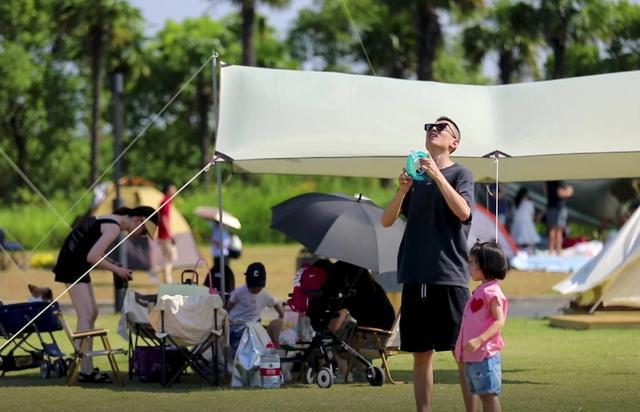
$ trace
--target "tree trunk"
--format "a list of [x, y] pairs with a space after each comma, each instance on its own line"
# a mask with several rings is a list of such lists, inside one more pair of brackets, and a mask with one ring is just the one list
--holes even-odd
[[501, 84], [508, 84], [512, 83], [514, 70], [514, 58], [513, 51], [509, 50], [510, 51], [503, 51], [500, 53], [499, 60], [500, 78]]
[[437, 50], [441, 43], [442, 39], [442, 33], [437, 14], [433, 8], [425, 2], [421, 2], [417, 5], [417, 9], [414, 20], [414, 28], [416, 35], [416, 59], [417, 65], [416, 72], [418, 80], [433, 80], [433, 64], [435, 60]]
[[556, 38], [552, 44], [554, 58], [553, 79], [559, 79], [565, 77], [565, 65], [566, 45], [564, 39]]
[[[27, 136], [24, 132], [25, 129], [23, 120], [24, 108], [22, 107], [18, 107], [9, 121], [9, 127], [11, 131], [11, 136], [15, 144], [17, 155], [16, 164], [20, 171], [26, 176], [28, 175], [27, 140]], [[17, 187], [25, 185], [23, 179], [17, 179]]]
[[242, 64], [248, 66], [255, 66], [256, 62], [256, 58], [253, 37], [253, 32], [255, 17], [255, 0], [244, 0], [241, 8], [242, 26], [242, 43], [243, 47], [242, 56]]
[[90, 184], [93, 184], [98, 178], [99, 152], [99, 130], [101, 110], [100, 100], [103, 74], [102, 62], [103, 54], [103, 33], [100, 18], [92, 28], [91, 43], [92, 47], [91, 54], [92, 97], [92, 110], [91, 127], [90, 131], [91, 135], [91, 153], [90, 176]]

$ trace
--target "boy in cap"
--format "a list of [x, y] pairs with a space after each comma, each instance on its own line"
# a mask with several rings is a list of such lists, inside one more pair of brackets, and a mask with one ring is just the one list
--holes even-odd
[[[260, 262], [255, 262], [250, 264], [245, 272], [246, 284], [233, 290], [229, 299], [227, 308], [230, 324], [230, 344], [233, 357], [234, 356], [247, 323], [260, 321], [262, 310], [267, 307], [275, 309], [280, 318], [275, 320], [271, 323], [280, 323], [284, 315], [284, 312], [281, 304], [276, 302], [270, 293], [264, 289], [266, 282], [266, 270], [264, 265]], [[273, 341], [277, 343], [277, 336], [271, 336]], [[278, 329], [270, 325], [269, 330]]]

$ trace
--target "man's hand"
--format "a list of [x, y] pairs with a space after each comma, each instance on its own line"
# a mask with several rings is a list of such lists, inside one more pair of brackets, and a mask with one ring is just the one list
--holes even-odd
[[482, 344], [483, 343], [481, 339], [477, 337], [471, 339], [465, 344], [464, 349], [470, 351], [474, 351], [478, 349]]
[[435, 161], [430, 157], [420, 158], [419, 161], [422, 170], [428, 174], [431, 178], [435, 180], [441, 173], [439, 168]]
[[407, 193], [411, 187], [413, 182], [413, 180], [409, 174], [407, 173], [406, 169], [403, 169], [403, 171], [400, 175], [398, 179], [399, 190], [404, 193]]

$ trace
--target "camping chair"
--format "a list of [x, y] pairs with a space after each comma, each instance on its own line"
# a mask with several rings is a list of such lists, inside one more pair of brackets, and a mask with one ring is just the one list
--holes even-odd
[[388, 363], [388, 357], [401, 353], [400, 346], [399, 323], [400, 325], [400, 314], [398, 314], [392, 326], [391, 330], [386, 330], [368, 327], [357, 327], [356, 335], [353, 340], [353, 348], [360, 354], [369, 359], [381, 359], [383, 368], [388, 382], [395, 384]]
[[0, 253], [2, 254], [0, 257], [0, 269], [7, 269], [12, 263], [21, 268], [26, 270], [26, 258], [23, 246], [19, 243], [6, 241], [5, 232], [4, 230], [0, 228]]
[[[222, 301], [219, 295], [210, 295], [208, 287], [198, 286], [197, 272], [187, 269], [183, 274], [183, 284], [164, 284], [160, 286], [156, 304], [149, 315], [149, 322], [156, 332], [155, 336], [159, 339], [162, 357], [162, 364], [164, 365], [167, 346], [174, 346], [183, 356], [185, 361], [183, 365], [176, 370], [171, 372], [172, 376], [166, 377], [166, 368], [162, 367], [162, 383], [163, 387], [171, 386], [188, 367], [205, 379], [210, 384], [215, 386], [219, 385], [218, 363], [219, 347], [220, 343], [226, 343], [228, 339], [228, 326], [227, 314], [223, 307]], [[186, 282], [184, 274], [194, 274], [193, 282]], [[211, 360], [206, 358], [211, 352]], [[199, 316], [198, 320], [192, 316]]]
[[[71, 343], [74, 350], [72, 357], [72, 363], [67, 384], [70, 386], [76, 384], [80, 369], [80, 362], [83, 357], [107, 356], [113, 373], [114, 381], [124, 385], [124, 381], [121, 377], [115, 356], [119, 354], [125, 355], [128, 351], [118, 348], [112, 348], [108, 339], [108, 330], [104, 329], [97, 329], [79, 332], [73, 332], [61, 311], [57, 311], [56, 314]], [[82, 348], [89, 339], [98, 337], [102, 340], [103, 350], [95, 350], [87, 351]]]

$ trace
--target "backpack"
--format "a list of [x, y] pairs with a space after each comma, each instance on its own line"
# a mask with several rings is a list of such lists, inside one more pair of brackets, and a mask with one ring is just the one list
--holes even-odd
[[312, 297], [318, 295], [327, 278], [327, 273], [322, 269], [314, 266], [310, 266], [302, 269], [299, 278], [299, 285], [294, 287], [291, 297], [287, 303], [294, 311], [301, 313], [306, 313], [309, 307], [309, 302]]

